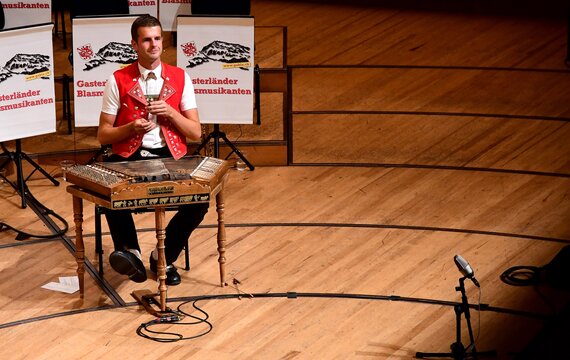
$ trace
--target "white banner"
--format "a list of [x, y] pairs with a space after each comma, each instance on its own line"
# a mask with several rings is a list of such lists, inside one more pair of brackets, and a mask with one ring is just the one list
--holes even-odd
[[106, 82], [113, 72], [137, 60], [137, 55], [131, 45], [130, 27], [136, 16], [117, 16], [119, 17], [73, 18], [73, 55], [75, 127], [98, 126], [102, 103], [102, 98]]
[[0, 93], [0, 142], [44, 134], [56, 131], [56, 119], [53, 60], [52, 34], [53, 24], [45, 25], [13, 30], [8, 30], [0, 32]]
[[212, 124], [253, 124], [253, 107], [254, 95], [253, 86], [254, 64], [254, 17], [216, 17], [184, 16], [178, 18], [177, 65], [187, 71], [193, 81], [201, 122]]
[[161, 23], [163, 31], [176, 31], [176, 22], [177, 16], [182, 15], [191, 15], [191, 0], [160, 0], [160, 9], [159, 13], [160, 17], [159, 20]]
[[4, 11], [5, 19], [5, 24], [4, 29], [14, 28], [15, 27], [49, 23], [52, 23], [51, 12], [51, 4], [52, 0], [2, 0], [2, 7]]
[[157, 17], [158, 11], [158, 0], [129, 0], [129, 13], [135, 15], [139, 15], [148, 14], [152, 16]]

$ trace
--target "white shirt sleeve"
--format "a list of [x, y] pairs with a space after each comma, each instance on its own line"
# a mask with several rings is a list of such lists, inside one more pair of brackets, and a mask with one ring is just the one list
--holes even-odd
[[185, 70], [184, 72], [185, 76], [184, 87], [180, 105], [181, 111], [185, 111], [191, 109], [197, 108], [196, 100], [195, 96], [194, 89], [191, 78]]
[[102, 107], [101, 112], [112, 115], [117, 115], [120, 105], [120, 100], [118, 88], [114, 75], [111, 75], [108, 79], [104, 92], [102, 103]]

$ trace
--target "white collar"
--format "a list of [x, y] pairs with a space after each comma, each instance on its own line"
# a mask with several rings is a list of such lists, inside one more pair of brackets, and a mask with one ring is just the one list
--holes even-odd
[[161, 76], [162, 69], [162, 65], [160, 64], [153, 70], [151, 70], [147, 69], [140, 65], [140, 63], [137, 63], [139, 71], [143, 80], [145, 80], [147, 76], [150, 72], [153, 72], [155, 75], [158, 80]]

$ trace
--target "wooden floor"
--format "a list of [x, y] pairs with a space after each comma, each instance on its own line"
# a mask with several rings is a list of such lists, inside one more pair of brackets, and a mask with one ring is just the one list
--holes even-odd
[[[360, 2], [352, 6], [310, 2], [253, 0], [252, 9], [257, 25], [287, 25], [289, 65], [399, 65], [398, 74], [381, 67], [362, 74], [359, 69], [298, 69], [294, 86], [293, 166], [258, 166], [253, 172], [232, 170], [226, 187], [227, 269], [229, 283], [238, 278], [240, 291], [254, 295], [238, 298], [235, 286], [219, 287], [214, 206], [191, 238], [191, 271], [181, 270], [182, 284], [168, 289], [169, 305], [203, 317], [187, 300], [216, 295], [195, 304], [208, 314], [213, 329], [202, 337], [173, 343], [158, 343], [136, 335], [139, 325], [153, 319], [129, 295], [135, 290], [157, 288], [152, 278], [140, 285], [123, 279], [104, 261], [105, 277], [86, 276], [86, 298], [42, 289], [41, 285], [75, 274], [76, 262], [68, 245], [74, 242], [71, 196], [36, 172], [27, 183], [37, 202], [63, 217], [71, 227], [63, 238], [15, 240], [15, 231], [5, 227], [0, 232], [0, 357], [10, 359], [190, 358], [195, 359], [412, 359], [417, 352], [446, 352], [455, 340], [455, 304], [461, 300], [455, 288], [461, 276], [452, 259], [458, 253], [469, 261], [481, 286], [481, 292], [469, 281], [465, 284], [470, 305], [483, 304], [481, 311], [471, 308], [471, 319], [479, 350], [497, 350], [499, 359], [559, 359], [554, 339], [568, 334], [556, 326], [547, 339], [535, 342], [567, 309], [570, 292], [543, 281], [537, 286], [511, 286], [501, 280], [501, 273], [514, 266], [545, 266], [570, 242], [569, 75], [566, 71], [566, 18], [547, 13], [530, 16], [490, 13], [373, 6]], [[51, 235], [54, 224], [40, 220], [43, 209], [20, 208], [21, 198], [7, 183], [0, 187], [0, 222], [33, 234]], [[152, 214], [136, 215], [144, 262], [155, 243]], [[86, 205], [84, 228], [87, 258], [97, 267], [93, 237], [94, 219], [92, 209]], [[209, 329], [202, 323], [193, 325], [171, 324], [152, 328], [193, 337]], [[410, 111], [414, 114], [316, 114], [312, 110], [363, 110]], [[498, 68], [545, 70], [544, 77], [503, 71]], [[61, 181], [59, 168], [46, 164], [47, 171]], [[106, 232], [103, 249], [108, 256], [113, 246]], [[69, 137], [71, 151], [81, 135], [75, 133]], [[466, 323], [462, 322], [463, 345], [468, 343]], [[352, 85], [341, 91], [333, 80]], [[452, 67], [480, 67], [475, 73]], [[51, 216], [57, 228], [63, 223]]]

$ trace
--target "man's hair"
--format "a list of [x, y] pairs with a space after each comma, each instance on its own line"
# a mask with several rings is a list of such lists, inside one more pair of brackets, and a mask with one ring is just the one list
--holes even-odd
[[137, 42], [138, 36], [138, 29], [141, 27], [152, 27], [159, 26], [162, 32], [162, 27], [160, 21], [156, 18], [150, 15], [146, 14], [138, 17], [135, 20], [132, 24], [131, 29], [131, 35], [133, 40]]

